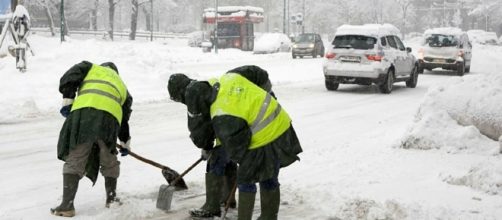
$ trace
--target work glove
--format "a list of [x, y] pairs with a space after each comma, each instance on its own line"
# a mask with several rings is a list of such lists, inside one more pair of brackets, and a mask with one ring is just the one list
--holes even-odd
[[74, 99], [66, 98], [64, 98], [62, 104], [62, 108], [60, 110], [61, 115], [66, 118], [70, 114], [72, 106]]
[[207, 161], [210, 155], [210, 150], [206, 150], [202, 149], [201, 152], [201, 156], [202, 160], [206, 161], [206, 159]]
[[126, 142], [120, 141], [120, 143], [121, 149], [120, 147], [119, 151], [121, 155], [122, 156], [126, 156], [128, 155], [131, 148], [130, 147], [130, 139]]

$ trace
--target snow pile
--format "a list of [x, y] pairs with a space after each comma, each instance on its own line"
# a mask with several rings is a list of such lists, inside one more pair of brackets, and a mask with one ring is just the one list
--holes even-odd
[[488, 138], [481, 134], [477, 128], [473, 126], [460, 126], [445, 110], [437, 110], [439, 111], [430, 112], [422, 116], [407, 133], [401, 144], [402, 148], [408, 149], [412, 148], [425, 150], [434, 149], [442, 149], [449, 153], [457, 153], [461, 151], [464, 151], [468, 153], [483, 152], [489, 154], [493, 154], [498, 149], [497, 144]]
[[336, 213], [339, 213], [335, 219], [352, 220], [356, 220], [363, 219], [367, 220], [390, 219], [406, 219], [408, 216], [407, 212], [401, 205], [394, 201], [387, 201], [383, 204], [378, 203], [372, 200], [358, 199], [352, 199], [347, 201], [339, 207]]
[[472, 167], [466, 174], [461, 176], [457, 176], [446, 174], [442, 174], [442, 180], [450, 184], [455, 185], [461, 185], [470, 187], [492, 195], [498, 195], [502, 194], [502, 161], [500, 157], [493, 157], [495, 158], [490, 158], [486, 161], [477, 165]]
[[449, 152], [455, 153], [459, 151], [474, 152], [494, 153], [498, 152], [499, 147], [497, 143], [492, 140], [497, 140], [502, 134], [502, 111], [501, 110], [502, 90], [499, 85], [502, 85], [502, 75], [498, 74], [488, 74], [486, 75], [471, 75], [460, 78], [450, 79], [446, 86], [440, 86], [430, 89], [419, 109], [415, 117], [415, 122], [406, 133], [401, 142], [401, 148], [430, 149], [445, 149]]

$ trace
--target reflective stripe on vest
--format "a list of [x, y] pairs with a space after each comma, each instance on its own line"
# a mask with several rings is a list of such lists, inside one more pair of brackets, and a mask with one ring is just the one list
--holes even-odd
[[97, 65], [93, 65], [91, 69], [83, 81], [79, 89], [78, 95], [75, 100], [72, 106], [72, 111], [83, 108], [90, 107], [108, 112], [115, 117], [119, 124], [121, 124], [122, 116], [122, 106], [126, 100], [127, 90], [125, 85], [117, 73], [110, 68]]
[[285, 112], [274, 98], [268, 93], [239, 74], [227, 73], [221, 77], [218, 83], [212, 82], [213, 87], [219, 87], [216, 99], [211, 106], [211, 118], [223, 115], [230, 115], [244, 119], [248, 124], [252, 132], [251, 143], [248, 149], [255, 149], [263, 146], [275, 140], [281, 135], [290, 127], [291, 121], [289, 115]]

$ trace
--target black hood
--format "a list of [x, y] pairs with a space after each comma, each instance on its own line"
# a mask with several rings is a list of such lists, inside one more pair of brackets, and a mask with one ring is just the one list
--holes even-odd
[[171, 100], [178, 102], [180, 102], [185, 104], [185, 92], [188, 85], [192, 80], [184, 74], [180, 73], [175, 73], [177, 74], [172, 74], [169, 79], [167, 87]]
[[100, 65], [104, 67], [108, 67], [112, 69], [118, 74], [119, 74], [118, 68], [116, 66], [113, 62], [107, 62], [100, 64]]

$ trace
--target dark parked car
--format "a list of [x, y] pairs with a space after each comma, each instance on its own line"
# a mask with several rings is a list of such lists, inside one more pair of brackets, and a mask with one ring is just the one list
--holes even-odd
[[325, 49], [324, 50], [324, 45], [319, 34], [311, 33], [305, 33], [297, 36], [293, 45], [292, 56], [295, 59], [298, 55], [301, 59], [304, 56], [311, 56], [315, 59], [318, 55], [321, 57], [323, 57]]

